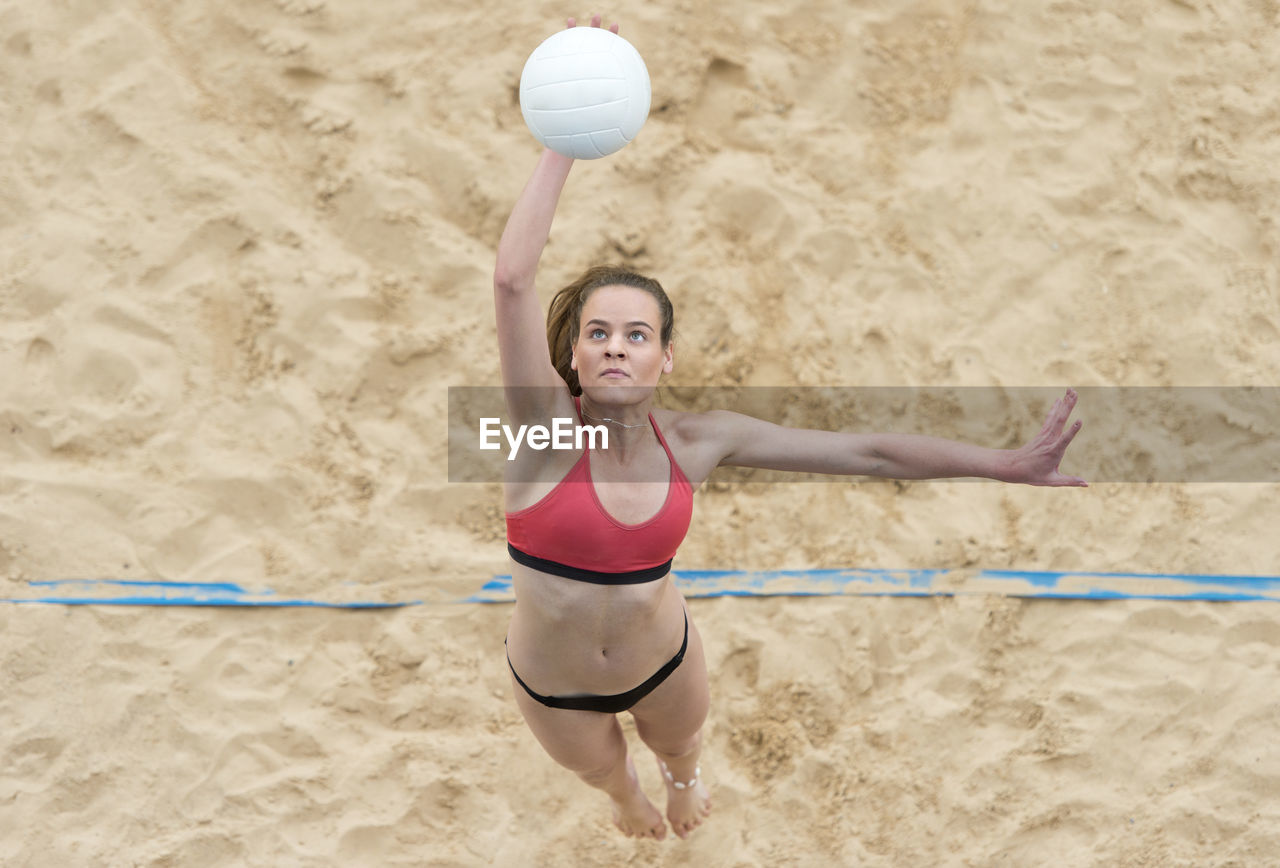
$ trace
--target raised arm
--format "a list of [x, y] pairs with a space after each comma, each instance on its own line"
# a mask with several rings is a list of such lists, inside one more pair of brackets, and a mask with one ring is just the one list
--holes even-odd
[[866, 434], [792, 429], [736, 413], [719, 411], [706, 414], [704, 436], [713, 439], [721, 453], [720, 464], [790, 471], [910, 479], [978, 477], [1043, 486], [1087, 486], [1086, 480], [1062, 474], [1058, 468], [1066, 449], [1082, 425], [1065, 426], [1078, 397], [1072, 389], [1054, 404], [1039, 434], [1029, 443], [1015, 450], [992, 449], [942, 438], [920, 435], [881, 433]]
[[543, 154], [511, 213], [498, 246], [494, 275], [495, 312], [502, 376], [506, 391], [508, 411], [517, 424], [548, 418], [562, 409], [556, 393], [563, 391], [568, 402], [567, 388], [552, 364], [548, 346], [543, 312], [535, 291], [535, 276], [539, 259], [547, 241], [558, 200], [574, 160], [547, 149]]
[[[544, 315], [535, 293], [535, 275], [542, 252], [547, 242], [558, 201], [573, 164], [572, 159], [546, 149], [514, 207], [499, 242], [494, 273], [495, 310], [501, 369], [509, 415], [516, 424], [536, 422], [555, 416], [572, 416], [573, 408], [566, 384], [554, 368], [547, 343]], [[590, 26], [601, 27], [601, 17], [595, 15]], [[566, 25], [571, 29], [577, 25], [575, 18], [569, 18]], [[617, 34], [619, 25], [615, 23], [608, 29]]]
[[532, 291], [537, 265], [548, 238], [558, 201], [574, 161], [546, 148], [513, 209], [499, 242], [494, 278], [495, 287], [510, 291]]

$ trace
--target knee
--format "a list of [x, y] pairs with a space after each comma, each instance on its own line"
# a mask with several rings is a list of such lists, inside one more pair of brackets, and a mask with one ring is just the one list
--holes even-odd
[[647, 738], [642, 735], [642, 739], [648, 747], [657, 753], [665, 756], [677, 758], [687, 756], [695, 752], [700, 748], [701, 734], [700, 730], [685, 738], [658, 738], [651, 735]]
[[604, 742], [593, 749], [558, 758], [562, 764], [590, 785], [597, 786], [612, 779], [620, 766], [626, 762], [628, 747], [619, 727]]

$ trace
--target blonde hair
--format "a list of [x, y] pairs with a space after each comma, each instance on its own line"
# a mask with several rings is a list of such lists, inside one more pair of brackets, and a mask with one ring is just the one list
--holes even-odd
[[557, 292], [550, 304], [547, 319], [547, 339], [553, 365], [568, 386], [572, 395], [576, 396], [582, 393], [577, 374], [571, 367], [573, 344], [580, 328], [582, 311], [589, 296], [597, 289], [607, 286], [625, 286], [640, 289], [650, 294], [657, 301], [662, 319], [660, 337], [663, 348], [670, 344], [674, 329], [674, 309], [660, 282], [621, 267], [611, 266], [597, 266], [589, 269], [575, 281]]

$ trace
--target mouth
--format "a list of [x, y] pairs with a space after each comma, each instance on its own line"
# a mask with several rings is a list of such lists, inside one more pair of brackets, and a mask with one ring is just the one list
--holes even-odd
[[614, 368], [610, 368], [602, 372], [601, 377], [607, 379], [616, 379], [629, 378], [628, 374], [620, 369]]

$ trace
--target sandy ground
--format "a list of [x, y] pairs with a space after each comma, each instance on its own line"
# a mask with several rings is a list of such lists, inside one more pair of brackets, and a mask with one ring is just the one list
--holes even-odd
[[[1261, 865], [1280, 852], [1274, 797], [1280, 790], [1280, 629], [1273, 604], [1027, 602], [1007, 599], [716, 599], [691, 604], [708, 648], [714, 694], [704, 767], [716, 815], [689, 842], [631, 843], [613, 832], [604, 800], [543, 756], [513, 705], [500, 646], [509, 609], [451, 603], [507, 568], [498, 487], [447, 481], [447, 387], [498, 384], [490, 282], [496, 238], [538, 154], [514, 99], [523, 58], [565, 16], [597, 9], [290, 0], [218, 3], [123, 1], [0, 5], [0, 443], [0, 575], [12, 597], [37, 580], [92, 577], [227, 581], [317, 600], [425, 600], [393, 613], [0, 606], [0, 860], [7, 865]], [[1276, 386], [1280, 372], [1280, 11], [1274, 2], [1097, 4], [917, 3], [906, 6], [771, 2], [697, 6], [664, 1], [617, 13], [654, 79], [653, 113], [637, 141], [612, 158], [575, 167], [542, 267], [544, 295], [596, 261], [624, 262], [660, 278], [677, 303], [677, 386]], [[966, 483], [739, 484], [721, 480], [704, 487], [677, 568], [950, 567], [1280, 574], [1277, 484], [1111, 485], [1056, 491]], [[657, 792], [657, 771], [641, 756], [641, 778]]]

